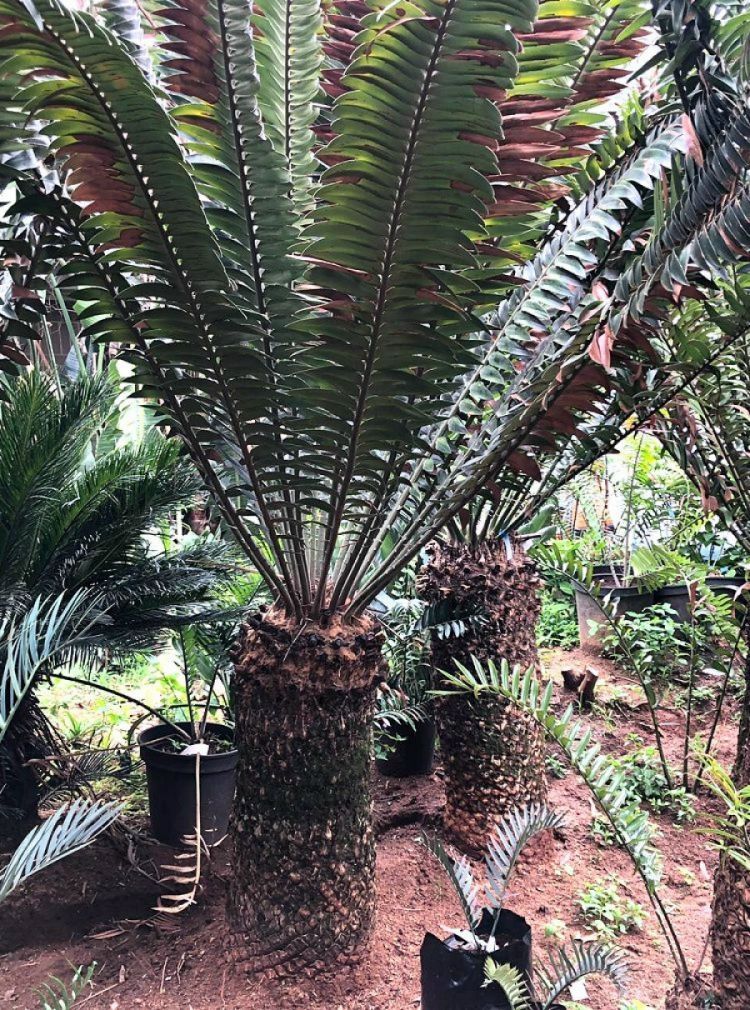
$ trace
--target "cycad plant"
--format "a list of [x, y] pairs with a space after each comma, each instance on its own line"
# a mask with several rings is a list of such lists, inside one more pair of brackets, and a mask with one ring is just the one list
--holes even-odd
[[[740, 327], [743, 333], [732, 354], [724, 357], [719, 367], [697, 380], [682, 401], [675, 404], [659, 429], [664, 443], [698, 487], [708, 508], [716, 513], [750, 559], [750, 418], [747, 411], [748, 391], [750, 383], [750, 310], [747, 303], [737, 303], [732, 317], [726, 319], [716, 313], [706, 324]], [[750, 909], [747, 898], [750, 887], [750, 873], [746, 865], [724, 852], [715, 878], [712, 929], [713, 962], [715, 987], [725, 1010], [740, 1010], [750, 1002], [750, 969], [746, 958], [737, 955], [750, 941]], [[735, 791], [750, 787], [750, 634], [745, 591], [740, 601], [746, 646], [745, 669], [745, 688], [735, 761], [732, 776]]]
[[[5, 382], [0, 405], [0, 619], [3, 628], [55, 605], [64, 612], [80, 592], [95, 593], [98, 603], [93, 619], [97, 632], [96, 647], [142, 647], [153, 644], [163, 628], [196, 618], [213, 609], [212, 594], [234, 568], [230, 545], [210, 537], [186, 538], [180, 543], [164, 543], [165, 524], [176, 510], [192, 503], [201, 488], [189, 460], [182, 458], [180, 447], [154, 430], [135, 443], [119, 444], [117, 391], [104, 376], [83, 377], [60, 391], [52, 380], [35, 371]], [[8, 814], [35, 815], [38, 798], [40, 766], [62, 746], [37, 703], [31, 683], [21, 698], [0, 747], [0, 803]], [[12, 645], [5, 631], [0, 634], [0, 661], [9, 662]]]
[[[486, 881], [483, 888], [479, 885], [465, 856], [453, 859], [438, 838], [425, 838], [425, 844], [440, 862], [459, 898], [468, 928], [454, 931], [453, 942], [462, 944], [462, 949], [484, 955], [485, 985], [497, 985], [502, 989], [512, 1010], [553, 1010], [557, 1000], [577, 980], [593, 973], [605, 974], [621, 989], [626, 973], [626, 963], [621, 951], [599, 943], [575, 941], [571, 955], [563, 946], [551, 954], [548, 967], [535, 966], [528, 973], [509, 963], [503, 951], [503, 928], [509, 925], [503, 918], [507, 888], [523, 850], [530, 840], [542, 831], [558, 829], [566, 822], [563, 814], [551, 810], [543, 804], [533, 803], [511, 810], [495, 824], [487, 842], [484, 863]], [[423, 948], [423, 984], [436, 948], [435, 937], [428, 937]], [[469, 993], [464, 989], [464, 1000]]]
[[[539, 576], [520, 539], [497, 535], [485, 526], [488, 509], [473, 507], [465, 525], [453, 523], [453, 536], [432, 544], [429, 560], [422, 568], [418, 591], [428, 602], [454, 608], [462, 606], [474, 609], [483, 618], [458, 638], [433, 638], [432, 652], [438, 689], [442, 671], [454, 669], [454, 660], [468, 661], [469, 657], [508, 661], [526, 668], [537, 666], [536, 627], [539, 614]], [[496, 823], [510, 811], [531, 802], [541, 802], [546, 798], [545, 749], [543, 735], [529, 716], [502, 698], [484, 699], [479, 705], [466, 695], [437, 695], [435, 700], [446, 789], [445, 827], [450, 839], [464, 851], [482, 851]]]
[[[168, 428], [181, 438], [239, 544], [274, 593], [274, 606], [248, 622], [235, 648], [239, 766], [231, 910], [254, 966], [292, 966], [356, 949], [371, 928], [374, 855], [367, 782], [373, 697], [383, 669], [377, 625], [366, 611], [375, 596], [487, 482], [537, 472], [537, 459], [562, 441], [585, 438], [580, 418], [622, 409], [613, 378], [645, 374], [673, 384], [658, 329], [677, 299], [695, 295], [696, 270], [737, 257], [735, 245], [713, 240], [718, 213], [746, 214], [735, 180], [750, 157], [745, 121], [731, 81], [718, 92], [692, 7], [660, 8], [659, 21], [678, 80], [685, 125], [667, 109], [644, 113], [636, 93], [616, 124], [599, 106], [625, 89], [630, 63], [645, 45], [646, 4], [517, 0], [419, 0], [402, 5], [313, 1], [172, 0], [154, 16], [149, 61], [139, 49], [138, 11], [126, 2], [104, 2], [93, 15], [67, 9], [56, 0], [0, 0], [4, 155], [17, 192], [8, 257], [18, 295], [6, 316], [5, 345], [35, 336], [49, 272], [87, 339], [124, 345], [142, 392], [158, 399]], [[47, 157], [42, 170], [19, 168], [11, 155], [38, 145]], [[688, 164], [683, 190], [668, 201], [665, 175]], [[723, 145], [731, 147], [730, 172], [707, 157]]]

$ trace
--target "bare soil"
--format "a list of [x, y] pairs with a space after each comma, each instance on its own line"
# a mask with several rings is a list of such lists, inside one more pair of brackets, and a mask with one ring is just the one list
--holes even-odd
[[[419, 948], [426, 929], [445, 936], [444, 926], [460, 925], [460, 910], [438, 867], [419, 844], [421, 830], [439, 830], [443, 798], [440, 770], [430, 777], [405, 780], [386, 779], [374, 773], [378, 832], [378, 914], [373, 940], [358, 966], [281, 983], [270, 980], [249, 980], [224, 956], [224, 906], [229, 854], [223, 846], [215, 853], [199, 905], [170, 923], [171, 929], [146, 925], [161, 888], [149, 877], [171, 854], [137, 833], [135, 842], [126, 838], [106, 839], [33, 879], [2, 906], [0, 917], [0, 1006], [9, 1010], [38, 1008], [37, 989], [51, 974], [70, 979], [72, 967], [97, 961], [94, 986], [74, 1006], [96, 1010], [403, 1010], [419, 1006]], [[589, 935], [577, 912], [576, 896], [584, 885], [612, 873], [620, 876], [629, 895], [648, 908], [647, 897], [625, 854], [614, 848], [599, 848], [589, 833], [592, 811], [590, 794], [570, 772], [564, 779], [551, 779], [550, 802], [568, 813], [568, 826], [560, 837], [545, 839], [526, 852], [510, 889], [507, 906], [525, 915], [534, 928], [535, 956], [543, 958], [557, 940], [545, 934], [545, 924], [562, 919], [565, 939]], [[706, 951], [715, 854], [694, 825], [683, 828], [664, 815], [657, 819], [665, 862], [663, 896], [671, 909], [691, 967], [710, 974], [710, 951]], [[598, 696], [602, 703], [588, 719], [606, 749], [617, 754], [629, 750], [628, 733], [651, 741], [650, 724], [638, 694], [613, 665], [580, 651], [551, 653], [546, 662], [560, 685], [559, 668], [593, 662], [601, 674]], [[633, 965], [627, 997], [659, 1010], [674, 979], [674, 967], [651, 913], [642, 929], [619, 938]], [[717, 754], [725, 763], [732, 760], [736, 731], [736, 713], [730, 703], [718, 735]], [[615, 1010], [619, 999], [607, 985], [590, 983], [582, 1005], [593, 1010]], [[662, 712], [670, 758], [676, 762], [684, 713], [668, 708]], [[697, 800], [701, 817], [712, 808], [712, 800], [704, 794]], [[133, 818], [128, 825], [141, 833], [146, 824]], [[557, 687], [561, 708], [571, 697]], [[709, 709], [698, 718], [702, 727], [710, 721]]]

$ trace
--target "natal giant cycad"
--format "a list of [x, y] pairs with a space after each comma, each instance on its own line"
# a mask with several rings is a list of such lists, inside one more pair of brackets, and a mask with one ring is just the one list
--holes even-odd
[[[7, 317], [6, 344], [35, 333], [44, 274], [52, 268], [87, 337], [125, 345], [145, 391], [159, 399], [170, 429], [182, 439], [236, 538], [276, 596], [274, 608], [248, 621], [237, 647], [236, 713], [240, 763], [235, 814], [232, 910], [256, 966], [309, 962], [358, 947], [372, 922], [374, 858], [368, 783], [370, 717], [376, 681], [383, 675], [378, 630], [366, 608], [393, 576], [486, 482], [515, 475], [533, 481], [538, 459], [565, 439], [597, 447], [577, 424], [584, 413], [607, 417], [616, 404], [611, 378], [647, 353], [656, 367], [662, 349], [653, 342], [665, 301], [684, 289], [690, 240], [731, 188], [731, 179], [706, 193], [699, 165], [688, 183], [702, 194], [680, 234], [663, 222], [655, 250], [623, 242], [634, 221], [648, 225], [652, 189], [680, 154], [684, 130], [670, 117], [613, 142], [608, 154], [584, 164], [601, 125], [591, 103], [615, 93], [639, 47], [640, 3], [544, 3], [534, 35], [535, 0], [408, 0], [396, 5], [367, 0], [319, 9], [316, 1], [174, 0], [155, 15], [154, 84], [149, 84], [132, 11], [124, 0], [103, 4], [102, 20], [67, 10], [55, 0], [0, 0], [4, 152], [40, 129], [64, 181], [45, 184], [19, 169], [18, 233], [7, 251], [19, 295]], [[618, 253], [635, 261], [614, 299], [608, 268]], [[480, 315], [502, 300], [503, 306], [484, 336]], [[530, 259], [550, 220], [554, 225], [537, 260]], [[691, 127], [693, 150], [713, 140]], [[507, 144], [502, 143], [501, 111], [508, 101]]]

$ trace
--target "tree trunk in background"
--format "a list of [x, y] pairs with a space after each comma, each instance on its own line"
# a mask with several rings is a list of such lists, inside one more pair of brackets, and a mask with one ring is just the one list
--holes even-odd
[[380, 634], [370, 619], [346, 626], [332, 619], [329, 628], [307, 623], [300, 628], [273, 611], [247, 624], [236, 649], [236, 733], [240, 759], [231, 832], [233, 840], [233, 876], [230, 888], [230, 918], [243, 939], [239, 957], [253, 970], [273, 969], [281, 976], [311, 965], [328, 965], [359, 952], [373, 923], [375, 855], [370, 788], [371, 733], [375, 688], [383, 673]]
[[51, 790], [64, 781], [55, 775], [55, 767], [44, 765], [58, 757], [63, 762], [68, 750], [66, 743], [53, 727], [32, 690], [23, 700], [0, 746], [0, 838], [16, 843], [39, 819], [38, 809], [42, 794], [42, 787]]
[[[473, 853], [483, 850], [494, 825], [510, 808], [546, 798], [544, 739], [533, 719], [505, 700], [484, 698], [477, 702], [458, 695], [436, 700], [436, 713], [446, 785], [445, 831], [449, 839], [465, 851]], [[511, 666], [518, 664], [524, 669], [537, 665], [536, 626], [540, 608], [538, 596], [539, 579], [534, 564], [517, 543], [509, 552], [504, 541], [494, 541], [472, 549], [464, 545], [435, 544], [419, 579], [419, 595], [430, 603], [448, 600], [459, 610], [475, 609], [485, 616], [484, 624], [469, 626], [463, 637], [433, 638], [433, 659], [436, 670], [451, 670], [455, 659], [468, 664], [472, 654], [482, 661], [507, 659]]]
[[[719, 998], [722, 1010], [748, 1010], [750, 1006], [750, 874], [732, 859], [722, 855], [715, 879], [712, 924], [712, 946], [715, 989]], [[738, 789], [750, 785], [750, 641], [748, 651], [745, 664], [745, 677], [746, 685], [733, 778]]]

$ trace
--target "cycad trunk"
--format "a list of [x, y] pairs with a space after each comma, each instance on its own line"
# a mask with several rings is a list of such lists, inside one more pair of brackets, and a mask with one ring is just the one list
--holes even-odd
[[371, 729], [375, 687], [383, 668], [379, 633], [372, 623], [294, 626], [279, 614], [269, 613], [246, 626], [236, 653], [236, 719], [239, 762], [236, 797], [232, 823], [234, 865], [230, 894], [230, 917], [243, 938], [239, 953], [250, 969], [288, 974], [310, 965], [326, 965], [356, 952], [368, 935], [373, 922], [375, 858], [370, 789]]
[[[448, 837], [465, 852], [482, 851], [495, 823], [512, 807], [546, 798], [543, 738], [532, 718], [504, 700], [484, 698], [478, 702], [457, 694], [437, 700], [436, 711], [446, 789], [445, 831]], [[481, 625], [469, 625], [464, 636], [433, 639], [433, 659], [436, 670], [451, 670], [455, 659], [468, 664], [472, 655], [483, 661], [507, 659], [511, 665], [519, 664], [523, 669], [537, 665], [536, 627], [539, 611], [538, 590], [539, 580], [533, 563], [518, 544], [509, 549], [502, 540], [471, 548], [465, 545], [436, 545], [420, 576], [419, 594], [429, 602], [450, 601], [457, 610], [476, 610], [485, 616]]]
[[[748, 1010], [750, 1006], [750, 874], [735, 861], [722, 855], [715, 879], [712, 925], [712, 940], [714, 984], [722, 1010]], [[749, 641], [745, 669], [746, 685], [733, 778], [738, 789], [750, 785], [750, 643]]]

